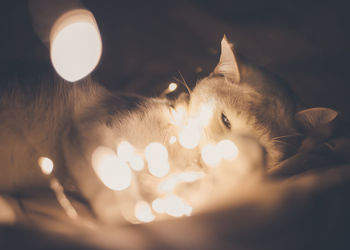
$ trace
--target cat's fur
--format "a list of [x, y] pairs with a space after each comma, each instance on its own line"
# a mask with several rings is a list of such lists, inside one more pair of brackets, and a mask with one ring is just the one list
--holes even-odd
[[[141, 152], [149, 142], [160, 142], [167, 146], [169, 153], [169, 159], [172, 165], [182, 169], [195, 165], [200, 165], [200, 148], [206, 144], [216, 142], [222, 139], [231, 139], [238, 135], [248, 135], [264, 148], [268, 167], [272, 167], [284, 158], [291, 144], [282, 142], [274, 138], [299, 134], [295, 114], [301, 109], [301, 105], [289, 88], [273, 75], [242, 61], [237, 61], [229, 42], [224, 38], [221, 45], [221, 56], [219, 64], [211, 75], [199, 81], [189, 97], [173, 101], [160, 98], [147, 98], [136, 96], [122, 96], [111, 93], [88, 78], [75, 84], [69, 84], [59, 79], [51, 79], [40, 86], [36, 92], [17, 89], [2, 94], [0, 102], [0, 151], [1, 191], [15, 191], [47, 185], [47, 179], [40, 171], [37, 161], [40, 156], [50, 157], [55, 163], [55, 173], [68, 189], [81, 191], [92, 203], [98, 214], [108, 220], [115, 216], [117, 209], [112, 209], [113, 205], [106, 208], [105, 201], [117, 205], [114, 193], [106, 188], [97, 179], [91, 167], [91, 156], [94, 149], [102, 144], [114, 149], [119, 141], [126, 140]], [[169, 140], [171, 136], [177, 133], [177, 128], [170, 122], [172, 118], [171, 109], [181, 104], [187, 108], [189, 116], [198, 112], [200, 105], [209, 101], [213, 107], [214, 113], [205, 129], [202, 140], [196, 150], [186, 150], [178, 144], [170, 145]], [[307, 112], [303, 112], [301, 117], [314, 117]], [[229, 122], [229, 128], [223, 121], [223, 113]]]

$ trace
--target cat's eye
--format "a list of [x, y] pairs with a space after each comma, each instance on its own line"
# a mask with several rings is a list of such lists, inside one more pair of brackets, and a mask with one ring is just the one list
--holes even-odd
[[231, 129], [231, 123], [230, 122], [224, 113], [222, 113], [221, 116], [222, 121], [227, 128], [230, 129]]

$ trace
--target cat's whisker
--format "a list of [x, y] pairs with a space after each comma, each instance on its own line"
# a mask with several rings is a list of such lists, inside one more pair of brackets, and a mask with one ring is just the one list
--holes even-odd
[[180, 71], [178, 71], [179, 75], [180, 75], [181, 79], [179, 82], [183, 85], [184, 85], [184, 86], [188, 92], [191, 97], [191, 94], [192, 92], [183, 76]]
[[284, 138], [292, 137], [296, 136], [300, 136], [303, 134], [299, 133], [295, 133], [295, 134], [286, 135], [273, 137], [272, 140]]
[[273, 143], [278, 143], [283, 144], [287, 146], [296, 148], [299, 146], [295, 145], [294, 145], [288, 142], [276, 139], [272, 139]]

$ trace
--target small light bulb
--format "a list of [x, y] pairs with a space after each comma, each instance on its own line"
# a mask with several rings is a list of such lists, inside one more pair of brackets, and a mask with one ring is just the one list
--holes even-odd
[[133, 170], [138, 171], [142, 171], [140, 170], [144, 169], [144, 163], [143, 159], [139, 156], [135, 154], [129, 161], [130, 166]]
[[191, 215], [192, 211], [192, 207], [179, 197], [175, 195], [170, 195], [170, 196], [163, 198], [162, 205], [163, 206], [166, 213], [171, 216], [176, 217], [180, 217], [186, 215], [188, 216]]
[[46, 157], [41, 157], [38, 159], [38, 163], [42, 171], [45, 175], [50, 175], [52, 173], [54, 166], [52, 160]]
[[158, 177], [162, 177], [168, 174], [170, 167], [168, 160], [168, 152], [166, 148], [163, 144], [156, 142], [152, 143], [151, 143], [146, 147], [145, 152], [145, 157], [148, 163], [148, 168], [150, 173], [155, 176]]
[[135, 151], [133, 147], [130, 143], [126, 141], [121, 141], [117, 148], [117, 153], [119, 158], [125, 161], [128, 161], [133, 158]]
[[135, 206], [135, 217], [142, 222], [143, 222], [147, 223], [152, 221], [156, 218], [155, 217], [152, 212], [150, 205], [147, 202], [143, 201], [138, 201]]
[[81, 9], [68, 12], [58, 19], [51, 30], [50, 41], [50, 55], [53, 66], [59, 75], [66, 80], [72, 82], [78, 81], [90, 73], [97, 65], [100, 59], [102, 51], [102, 43], [100, 33], [93, 14], [86, 10]]
[[233, 160], [237, 157], [238, 153], [238, 149], [237, 147], [232, 141], [225, 139], [226, 140], [221, 140], [217, 145], [218, 150], [220, 153], [222, 158], [226, 160]]
[[101, 146], [96, 148], [92, 155], [92, 165], [95, 172], [104, 185], [113, 190], [119, 190], [117, 191], [123, 190], [127, 188], [131, 185], [132, 177], [132, 173], [127, 163], [118, 158], [114, 152], [114, 151], [106, 147]]
[[180, 145], [187, 149], [193, 149], [197, 146], [199, 145], [201, 138], [201, 128], [195, 124], [196, 123], [190, 121], [188, 125], [183, 128], [182, 129], [179, 134], [179, 139]]
[[218, 150], [217, 146], [212, 144], [208, 144], [203, 147], [201, 151], [201, 156], [205, 164], [211, 167], [214, 167], [218, 165], [221, 159], [221, 155], [219, 150]]
[[178, 85], [175, 83], [173, 82], [169, 84], [168, 88], [169, 92], [174, 92], [172, 91], [176, 90]]
[[163, 205], [163, 200], [159, 198], [155, 199], [152, 203], [152, 207], [155, 212], [159, 214], [161, 214], [165, 212], [164, 203]]

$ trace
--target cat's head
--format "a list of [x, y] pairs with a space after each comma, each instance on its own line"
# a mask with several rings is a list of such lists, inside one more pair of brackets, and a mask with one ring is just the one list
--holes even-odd
[[[328, 122], [327, 118], [334, 119], [336, 112], [329, 109], [314, 109], [300, 112], [301, 105], [298, 99], [285, 83], [280, 79], [267, 71], [247, 63], [242, 60], [238, 61], [230, 44], [224, 36], [221, 43], [221, 56], [218, 64], [211, 74], [197, 83], [190, 96], [187, 108], [189, 117], [204, 115], [205, 121], [194, 129], [192, 133], [196, 130], [200, 131], [201, 137], [199, 144], [199, 149], [209, 143], [216, 143], [223, 139], [233, 139], [238, 136], [247, 136], [256, 140], [264, 149], [268, 166], [273, 166], [287, 156], [296, 152], [300, 143], [299, 139], [300, 131], [298, 127], [298, 122], [313, 119], [312, 117], [323, 117]], [[318, 119], [312, 126], [322, 120]], [[308, 122], [301, 122], [304, 126]]]

